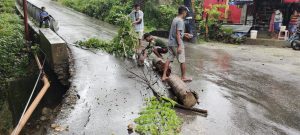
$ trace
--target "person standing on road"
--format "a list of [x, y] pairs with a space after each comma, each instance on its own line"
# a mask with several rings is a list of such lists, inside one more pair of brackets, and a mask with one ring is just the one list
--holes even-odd
[[141, 47], [142, 43], [143, 34], [144, 30], [144, 13], [140, 10], [140, 6], [139, 4], [135, 4], [134, 6], [134, 10], [131, 12], [129, 16], [130, 16], [132, 20], [132, 24], [133, 24], [138, 35], [138, 37], [139, 43], [138, 41], [139, 47], [137, 47], [137, 48]]
[[39, 15], [40, 17], [40, 26], [38, 27], [42, 28], [43, 23], [45, 23], [47, 28], [48, 27], [49, 27], [50, 16], [49, 16], [48, 12], [44, 11], [47, 9], [45, 7], [41, 7], [41, 11], [42, 10]]
[[273, 11], [270, 21], [269, 27], [269, 31], [272, 38], [273, 39], [277, 38], [275, 37], [276, 33], [274, 31], [274, 23], [275, 15], [275, 11]]
[[185, 56], [185, 52], [183, 40], [183, 37], [190, 39], [194, 36], [188, 33], [184, 33], [185, 31], [185, 27], [184, 20], [188, 12], [188, 10], [186, 6], [180, 6], [178, 9], [178, 14], [176, 18], [174, 18], [172, 23], [169, 35], [168, 47], [169, 51], [166, 63], [165, 62], [164, 72], [162, 77], [162, 81], [166, 81], [168, 79], [167, 75], [167, 71], [171, 62], [173, 62], [175, 58], [176, 57], [180, 64], [181, 70], [181, 78], [184, 82], [191, 81], [192, 81], [192, 78], [187, 78], [186, 75], [186, 69]]
[[274, 23], [274, 30], [276, 34], [279, 34], [280, 28], [282, 24], [283, 20], [283, 16], [281, 11], [280, 10], [276, 10], [275, 12]]
[[291, 16], [290, 18], [289, 27], [289, 31], [291, 35], [295, 33], [297, 29], [298, 25], [298, 19], [299, 15], [296, 9]]

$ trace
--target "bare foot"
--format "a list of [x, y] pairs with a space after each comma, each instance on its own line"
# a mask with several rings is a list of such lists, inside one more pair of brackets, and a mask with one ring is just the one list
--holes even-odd
[[162, 82], [164, 82], [170, 78], [167, 77], [162, 77]]
[[192, 78], [188, 78], [184, 77], [183, 76], [182, 81], [187, 82], [192, 82]]

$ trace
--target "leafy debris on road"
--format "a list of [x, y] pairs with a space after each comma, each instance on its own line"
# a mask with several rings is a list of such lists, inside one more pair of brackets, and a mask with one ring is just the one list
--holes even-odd
[[86, 41], [79, 41], [75, 44], [88, 48], [101, 49], [109, 53], [114, 54], [120, 56], [131, 57], [134, 53], [134, 49], [137, 45], [138, 41], [137, 35], [135, 31], [132, 26], [131, 20], [127, 16], [123, 16], [119, 21], [120, 21], [120, 28], [116, 37], [114, 37], [112, 41], [107, 41], [95, 38], [92, 38]]
[[182, 122], [182, 120], [177, 116], [175, 111], [173, 109], [176, 103], [176, 102], [170, 99], [167, 100], [163, 99], [159, 99], [155, 97], [151, 97], [153, 98], [147, 99], [150, 101], [147, 101], [147, 106], [143, 111], [139, 113], [140, 117], [136, 118], [134, 121], [137, 125], [135, 129], [136, 132], [140, 134], [150, 134], [154, 135], [165, 134], [170, 134], [174, 135], [179, 134], [181, 128]]

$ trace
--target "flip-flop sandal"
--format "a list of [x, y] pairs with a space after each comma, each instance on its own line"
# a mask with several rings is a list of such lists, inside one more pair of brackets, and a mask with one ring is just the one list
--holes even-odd
[[182, 79], [183, 82], [192, 82], [192, 78], [185, 78], [187, 79]]

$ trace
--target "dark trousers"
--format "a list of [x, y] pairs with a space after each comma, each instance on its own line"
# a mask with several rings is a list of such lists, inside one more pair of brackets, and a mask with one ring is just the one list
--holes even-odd
[[[40, 26], [38, 27], [42, 28], [43, 24], [44, 21], [45, 23], [45, 24], [49, 25], [50, 17], [43, 17], [45, 18], [41, 18], [40, 21]], [[47, 27], [48, 27], [48, 26], [47, 25]]]

